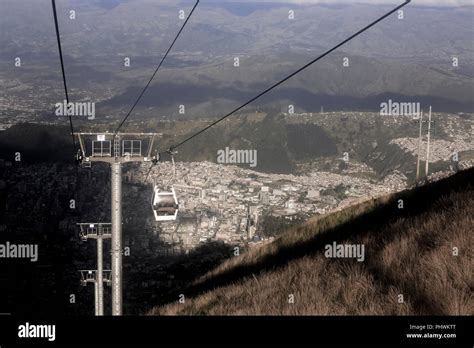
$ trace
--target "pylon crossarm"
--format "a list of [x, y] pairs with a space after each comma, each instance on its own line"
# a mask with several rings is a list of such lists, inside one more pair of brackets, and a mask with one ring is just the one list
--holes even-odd
[[79, 271], [81, 274], [81, 281], [82, 283], [86, 283], [90, 282], [95, 283], [96, 279], [96, 271], [94, 270], [79, 270]]

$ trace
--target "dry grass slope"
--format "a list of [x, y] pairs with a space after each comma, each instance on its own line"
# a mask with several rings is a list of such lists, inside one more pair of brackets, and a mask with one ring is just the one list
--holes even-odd
[[[474, 314], [472, 235], [474, 227], [474, 168], [438, 182], [398, 194], [358, 205], [319, 219], [310, 220], [301, 226], [288, 231], [273, 243], [254, 249], [243, 255], [229, 260], [199, 279], [183, 293], [187, 296], [184, 304], [174, 303], [152, 309], [148, 314], [157, 315], [401, 315], [470, 315]], [[366, 257], [364, 262], [358, 262], [354, 259], [329, 259], [324, 256], [324, 246], [333, 242], [365, 244]], [[398, 209], [398, 199], [404, 200], [404, 209]], [[453, 256], [453, 247], [459, 248], [459, 256]], [[404, 303], [398, 303], [398, 294], [403, 294]], [[294, 304], [288, 301], [290, 293], [294, 295]]]

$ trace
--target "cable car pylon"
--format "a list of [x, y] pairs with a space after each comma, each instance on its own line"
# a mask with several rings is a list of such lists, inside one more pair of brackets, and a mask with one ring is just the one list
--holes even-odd
[[[69, 117], [71, 134], [76, 166], [76, 181], [78, 177], [77, 169], [79, 165], [90, 167], [92, 161], [111, 163], [112, 228], [111, 235], [112, 243], [111, 247], [112, 259], [112, 315], [122, 315], [122, 199], [122, 169], [121, 164], [125, 162], [140, 162], [157, 161], [150, 157], [154, 139], [157, 133], [121, 133], [120, 130], [137, 105], [158, 72], [180, 36], [197, 7], [200, 0], [196, 1], [189, 14], [152, 75], [127, 114], [113, 133], [78, 133], [74, 132], [71, 115]], [[51, 0], [61, 66], [66, 101], [69, 102], [68, 90], [63, 58], [60, 34], [55, 0]], [[149, 145], [148, 156], [141, 156], [141, 140], [124, 140], [120, 143], [122, 136], [152, 136]], [[82, 137], [87, 135], [95, 135], [99, 138], [92, 143], [92, 153], [88, 158]], [[80, 149], [76, 149], [75, 136], [79, 137]], [[129, 148], [130, 152], [125, 151], [124, 148]], [[137, 151], [137, 141], [140, 145]], [[95, 142], [98, 147], [93, 147]], [[103, 273], [99, 272], [101, 278]], [[113, 143], [113, 152], [111, 145]]]
[[[162, 133], [104, 133], [80, 132], [75, 134], [79, 140], [80, 149], [81, 153], [79, 157], [83, 164], [88, 166], [94, 162], [102, 162], [111, 164], [111, 261], [112, 311], [112, 315], [118, 316], [123, 314], [122, 285], [123, 281], [122, 266], [122, 256], [123, 252], [122, 239], [122, 164], [130, 162], [152, 162], [153, 164], [154, 159], [151, 155], [155, 139]], [[91, 141], [91, 152], [87, 154], [84, 138], [91, 137], [96, 139]], [[148, 147], [145, 153], [142, 154], [142, 139], [148, 139]]]
[[110, 270], [104, 272], [103, 265], [103, 239], [111, 239], [111, 223], [79, 223], [77, 224], [80, 228], [80, 237], [83, 241], [87, 241], [89, 239], [96, 239], [97, 243], [97, 269], [94, 271], [81, 271], [81, 275], [82, 277], [81, 282], [84, 286], [88, 282], [93, 282], [95, 285], [95, 314], [98, 316], [104, 316], [104, 305], [103, 301], [104, 297], [103, 288], [104, 281], [110, 285]]

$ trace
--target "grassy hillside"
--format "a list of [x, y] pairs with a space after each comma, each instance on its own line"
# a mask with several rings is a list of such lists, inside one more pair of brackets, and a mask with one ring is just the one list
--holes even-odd
[[[472, 315], [474, 311], [472, 236], [474, 221], [474, 168], [438, 182], [398, 194], [366, 202], [319, 219], [314, 219], [298, 227], [289, 230], [272, 243], [257, 248], [223, 263], [217, 268], [200, 278], [187, 289], [183, 289], [186, 299], [184, 304], [176, 302], [150, 310], [149, 314], [156, 315], [355, 315], [363, 314], [380, 315]], [[324, 256], [324, 246], [334, 242], [365, 245], [365, 262], [358, 262], [354, 259], [329, 259]], [[402, 198], [405, 209], [398, 209], [398, 203]], [[453, 246], [459, 249], [458, 257], [453, 255]], [[289, 303], [289, 295], [294, 295], [294, 303]], [[400, 293], [404, 299], [403, 303], [398, 302]]]

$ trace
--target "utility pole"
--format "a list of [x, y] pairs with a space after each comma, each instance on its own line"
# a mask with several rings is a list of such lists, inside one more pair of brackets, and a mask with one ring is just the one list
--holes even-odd
[[419, 129], [418, 148], [417, 163], [416, 178], [417, 182], [419, 180], [420, 166], [420, 157], [422, 138], [422, 127], [423, 111], [421, 111], [419, 119]]
[[430, 105], [429, 114], [428, 126], [427, 141], [426, 159], [425, 170], [425, 176], [428, 177], [429, 164], [430, 156], [430, 138], [431, 120], [431, 114], [432, 108]]
[[80, 235], [81, 239], [85, 241], [89, 239], [97, 239], [97, 269], [95, 283], [95, 295], [96, 311], [96, 315], [100, 316], [104, 316], [103, 293], [103, 239], [107, 239], [111, 238], [111, 223], [77, 223], [80, 228]]
[[[111, 258], [112, 272], [111, 276], [112, 288], [112, 315], [119, 316], [123, 314], [122, 305], [122, 285], [123, 281], [122, 266], [122, 256], [123, 252], [122, 243], [122, 164], [129, 162], [153, 162], [157, 160], [157, 156], [153, 157], [151, 154], [155, 139], [161, 133], [101, 133], [79, 132], [74, 134], [78, 136], [81, 153], [81, 160], [85, 167], [90, 167], [92, 162], [103, 162], [111, 164]], [[84, 143], [84, 138], [89, 136], [96, 137], [96, 140], [92, 140], [91, 153], [88, 157], [86, 154], [86, 147]], [[148, 139], [148, 148], [144, 157], [142, 154], [142, 141], [140, 138]]]

